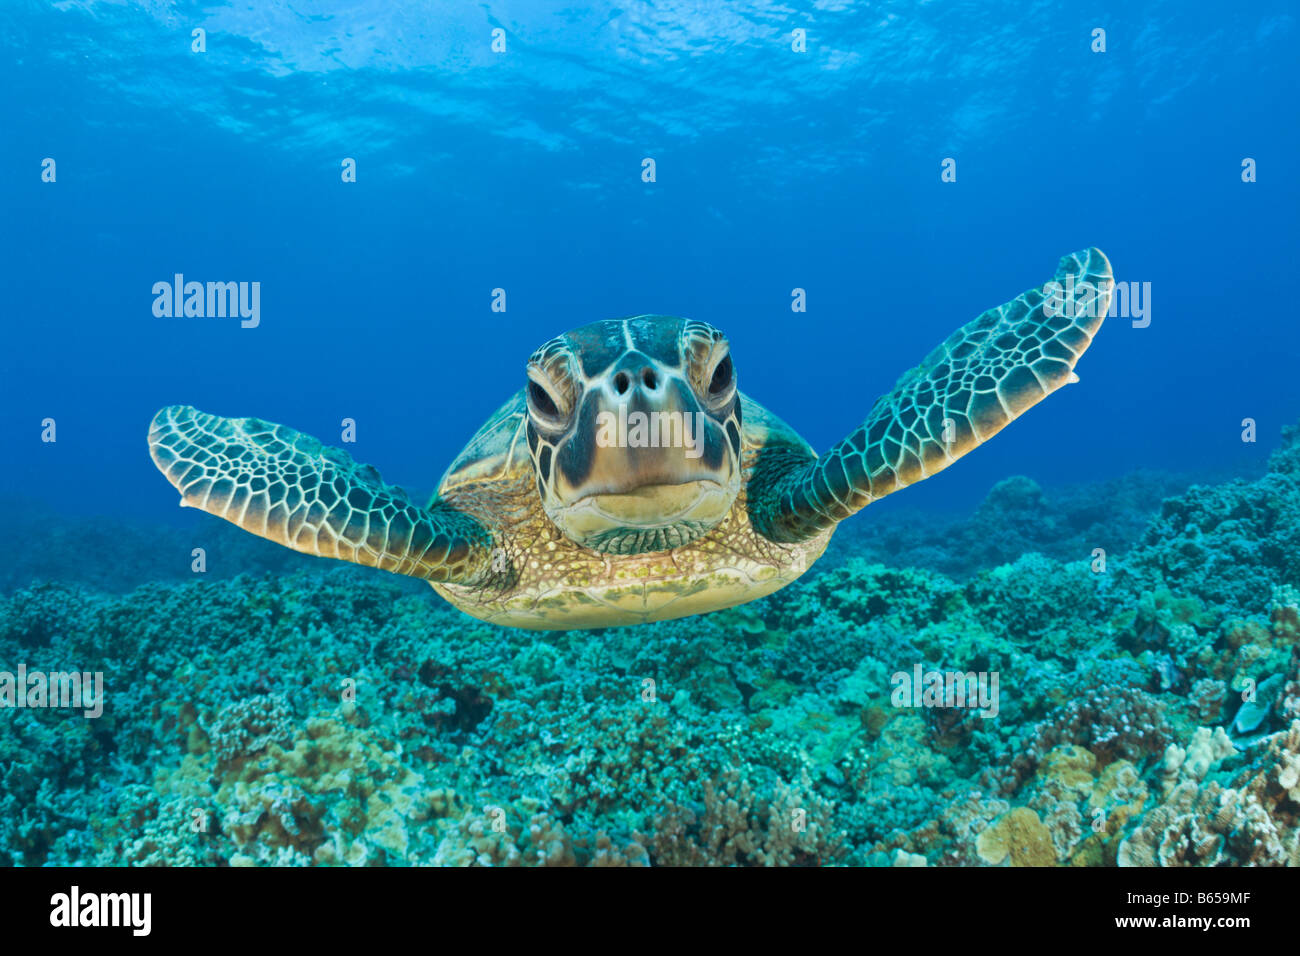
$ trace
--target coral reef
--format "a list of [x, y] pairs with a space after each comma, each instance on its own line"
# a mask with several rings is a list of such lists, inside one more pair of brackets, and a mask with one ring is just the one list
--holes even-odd
[[777, 780], [768, 793], [760, 794], [753, 783], [756, 768], [732, 768], [704, 784], [703, 804], [698, 812], [689, 806], [671, 805], [655, 816], [650, 852], [658, 865], [805, 865], [834, 863], [844, 855], [842, 839], [833, 826], [833, 803], [812, 792], [806, 775], [797, 789]]
[[1173, 778], [1164, 801], [1144, 814], [1119, 848], [1118, 860], [1122, 866], [1211, 866], [1229, 863], [1237, 865], [1300, 865], [1300, 720], [1274, 736], [1260, 755], [1228, 781], [1205, 780], [1211, 766], [1236, 752], [1219, 727], [1213, 738], [1205, 728], [1200, 729], [1185, 754], [1176, 747], [1166, 760], [1166, 772]]
[[[1000, 483], [971, 518], [841, 534], [826, 561], [787, 589], [741, 608], [646, 627], [542, 634], [489, 627], [447, 608], [424, 585], [360, 568], [310, 563], [218, 524], [160, 538], [122, 524], [74, 522], [36, 510], [4, 520], [46, 544], [44, 555], [12, 556], [0, 569], [0, 668], [102, 671], [107, 696], [101, 718], [62, 708], [0, 708], [0, 847], [12, 865], [860, 865], [901, 866], [1296, 865], [1300, 854], [1300, 430], [1289, 429], [1264, 476], [1187, 487], [1166, 476], [1139, 475], [1061, 494], [1019, 477]], [[104, 542], [99, 568], [69, 572], [75, 527]], [[189, 537], [208, 547], [210, 572], [191, 571]], [[925, 696], [929, 674], [949, 683]]]

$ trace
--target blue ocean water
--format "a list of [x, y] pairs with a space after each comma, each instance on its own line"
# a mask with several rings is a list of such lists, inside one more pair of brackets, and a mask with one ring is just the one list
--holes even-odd
[[[741, 386], [825, 449], [847, 433], [895, 379], [962, 323], [1050, 277], [1058, 256], [1094, 244], [1109, 254], [1119, 280], [1151, 284], [1151, 325], [1113, 321], [1079, 370], [1083, 387], [1067, 390], [954, 471], [908, 493], [918, 501], [972, 503], [1011, 469], [1051, 482], [1111, 476], [1138, 466], [1189, 468], [1263, 459], [1261, 449], [1240, 442], [1241, 418], [1254, 417], [1268, 435], [1300, 413], [1291, 377], [1300, 338], [1284, 307], [1296, 256], [1300, 189], [1287, 164], [1300, 143], [1288, 106], [1298, 94], [1293, 6], [1266, 2], [1227, 14], [1219, 4], [903, 3], [572, 5], [541, 4], [231, 4], [6, 3], [3, 16], [3, 258], [9, 278], [2, 420], [10, 454], [0, 482], [70, 509], [169, 518], [172, 503], [142, 451], [145, 427], [156, 408], [179, 401], [228, 415], [257, 415], [331, 437], [345, 416], [358, 421], [357, 457], [379, 464], [387, 477], [427, 490], [489, 412], [521, 384], [524, 358], [551, 335], [600, 318], [656, 311], [704, 319], [730, 334]], [[262, 323], [253, 330], [229, 321], [154, 318], [152, 285], [179, 273], [199, 281], [260, 281]], [[42, 418], [58, 421], [58, 445], [40, 444]], [[793, 288], [807, 289], [807, 313], [791, 313]], [[791, 51], [792, 29], [807, 30], [807, 53]], [[956, 159], [957, 182], [941, 182], [941, 161]], [[341, 161], [356, 159], [356, 183], [341, 182]], [[206, 53], [191, 53], [193, 28], [206, 30]], [[1258, 162], [1257, 182], [1241, 182], [1245, 157]], [[507, 312], [491, 311], [494, 288], [506, 289]], [[1093, 29], [1106, 29], [1106, 52], [1091, 52]], [[44, 158], [57, 161], [57, 182], [42, 182]], [[642, 182], [643, 158], [656, 160], [656, 182]], [[496, 28], [505, 31], [506, 53], [491, 50]]]
[[[0, 249], [6, 301], [0, 368], [0, 517], [11, 541], [2, 647], [79, 646], [89, 666], [130, 654], [73, 639], [103, 600], [156, 618], [230, 606], [266, 629], [237, 630], [219, 611], [194, 640], [226, 650], [208, 663], [233, 683], [161, 720], [164, 753], [196, 719], [228, 774], [219, 728], [321, 719], [324, 705], [292, 695], [312, 678], [312, 660], [280, 657], [291, 642], [395, 684], [420, 677], [418, 712], [437, 740], [413, 741], [398, 716], [385, 725], [409, 752], [509, 746], [482, 738], [486, 712], [523, 727], [510, 694], [567, 666], [634, 676], [680, 658], [693, 626], [721, 646], [743, 632], [750, 656], [679, 700], [692, 728], [735, 723], [800, 740], [812, 763], [752, 760], [791, 785], [810, 771], [845, 838], [843, 851], [772, 851], [777, 862], [1002, 862], [955, 823], [943, 848], [886, 836], [958, 812], [938, 792], [983, 781], [969, 815], [991, 825], [1027, 807], [1033, 769], [1005, 769], [1036, 720], [1051, 723], [1040, 744], [1083, 747], [1096, 769], [1130, 760], [1153, 794], [1165, 744], [1195, 745], [1197, 728], [1233, 727], [1236, 706], [1200, 704], [1286, 671], [1299, 540], [1259, 510], [1297, 504], [1271, 484], [1176, 499], [1194, 481], [1282, 481], [1290, 458], [1269, 459], [1300, 415], [1300, 332], [1290, 302], [1300, 250], [1298, 15], [1294, 3], [890, 2], [431, 3], [21, 2], [0, 5]], [[704, 319], [730, 336], [739, 385], [824, 451], [857, 427], [879, 395], [959, 326], [1051, 278], [1060, 257], [1092, 245], [1107, 253], [1119, 283], [1141, 290], [1144, 315], [1110, 317], [1068, 386], [951, 469], [851, 519], [861, 530], [797, 596], [722, 620], [633, 636], [583, 637], [559, 646], [467, 625], [427, 591], [376, 575], [345, 579], [323, 562], [279, 565], [252, 547], [233, 570], [272, 571], [270, 578], [108, 598], [130, 586], [185, 577], [194, 533], [216, 523], [186, 510], [150, 461], [144, 436], [157, 409], [174, 404], [285, 423], [337, 445], [345, 419], [356, 423], [349, 454], [423, 496], [485, 419], [524, 384], [524, 361], [542, 341], [597, 319], [656, 312]], [[1043, 697], [1003, 712], [1014, 726], [929, 772], [959, 731], [933, 723], [876, 797], [857, 792], [848, 754], [883, 745], [889, 674], [919, 662], [1015, 672]], [[13, 862], [148, 862], [69, 771], [59, 803], [3, 840]], [[636, 788], [628, 807], [497, 787], [497, 802], [536, 793], [570, 832], [642, 833], [672, 787], [648, 770], [592, 789]], [[240, 829], [214, 775], [212, 806], [230, 843], [165, 851], [162, 862], [356, 862], [374, 859], [358, 844], [286, 848]], [[156, 283], [185, 280], [259, 283], [258, 321], [155, 315]], [[1099, 698], [1098, 685], [1180, 697], [1186, 720], [1123, 746], [1080, 729], [1095, 712], [1150, 713], [1153, 697]], [[1124, 590], [1082, 598], [1061, 567], [1088, 557], [1098, 537], [1143, 555]], [[1224, 540], [1156, 551], [1192, 525], [1213, 536], [1227, 518], [1264, 527], [1248, 549]], [[913, 611], [961, 593], [985, 631]], [[422, 857], [414, 834], [389, 860], [461, 862], [432, 836]], [[869, 527], [902, 509], [955, 525]], [[901, 646], [873, 686], [865, 692], [864, 660]], [[1233, 734], [1286, 733], [1282, 691], [1273, 717]], [[123, 768], [136, 744], [120, 743], [117, 788], [154, 786]], [[448, 677], [410, 635], [432, 626]], [[1047, 635], [1060, 643], [1027, 664], [1014, 648]], [[704, 862], [650, 841], [651, 862]], [[1087, 861], [1113, 863], [1135, 822]], [[1024, 518], [1046, 489], [1057, 524]], [[0, 795], [26, 814], [37, 798], [5, 783]], [[1066, 715], [1056, 687], [1089, 687]], [[84, 832], [51, 822], [74, 810], [91, 819]], [[1052, 831], [1063, 863], [1084, 844]], [[510, 851], [476, 846], [468, 858], [503, 862]], [[157, 789], [151, 819], [166, 820], [169, 794]], [[464, 796], [497, 778], [452, 781]], [[92, 597], [22, 590], [32, 581]], [[452, 784], [428, 770], [428, 792]], [[188, 686], [186, 663], [165, 678]]]

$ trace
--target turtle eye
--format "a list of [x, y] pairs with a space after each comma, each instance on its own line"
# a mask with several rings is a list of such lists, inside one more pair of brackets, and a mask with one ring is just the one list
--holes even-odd
[[731, 385], [734, 377], [733, 366], [730, 354], [726, 354], [714, 369], [708, 390], [710, 397], [716, 398], [722, 396]]
[[563, 425], [565, 417], [561, 411], [558, 404], [548, 389], [535, 380], [530, 378], [528, 382], [527, 391], [528, 404], [535, 418], [540, 419], [542, 424], [554, 427], [558, 427]]
[[545, 415], [558, 417], [558, 408], [549, 394], [537, 382], [529, 381], [529, 396], [535, 407]]

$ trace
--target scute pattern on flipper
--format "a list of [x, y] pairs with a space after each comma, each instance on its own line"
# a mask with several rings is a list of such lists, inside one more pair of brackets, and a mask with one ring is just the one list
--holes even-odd
[[203, 413], [186, 405], [161, 409], [152, 422], [148, 440], [153, 461], [182, 495], [182, 504], [203, 509], [248, 531], [304, 553], [344, 560], [433, 581], [471, 581], [483, 575], [489, 559], [491, 536], [472, 516], [450, 509], [433, 510], [417, 507], [400, 488], [385, 485], [375, 467], [356, 463], [347, 453], [287, 427], [254, 418], [229, 418]]
[[[1062, 258], [1052, 284], [1030, 290], [999, 308], [988, 310], [953, 334], [875, 403], [865, 422], [812, 466], [773, 458], [771, 467], [756, 475], [750, 491], [756, 529], [778, 541], [800, 541], [857, 512], [873, 501], [934, 474], [989, 439], [1016, 417], [1074, 378], [1072, 370], [1102, 324], [1108, 309], [1113, 282], [1110, 265], [1099, 249], [1091, 248]], [[951, 421], [951, 430], [945, 435], [945, 421]]]

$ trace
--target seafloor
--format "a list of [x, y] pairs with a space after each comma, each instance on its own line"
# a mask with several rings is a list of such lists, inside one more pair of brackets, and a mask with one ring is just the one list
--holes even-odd
[[[0, 715], [0, 850], [12, 864], [889, 865], [1193, 865], [1300, 864], [1300, 427], [1287, 430], [1264, 475], [1193, 485], [1151, 472], [1054, 495], [1019, 477], [1000, 483], [972, 516], [946, 524], [859, 518], [835, 538], [828, 558], [784, 592], [728, 612], [637, 628], [543, 635], [482, 625], [445, 605], [423, 584], [362, 569], [300, 558], [215, 522], [202, 525], [208, 572], [188, 573], [195, 532], [157, 531], [12, 507], [0, 520], [9, 548], [0, 566], [0, 669], [104, 671], [108, 701], [99, 720], [60, 710], [14, 709]], [[999, 674], [999, 714], [987, 720], [970, 709], [893, 707], [890, 676], [916, 667]]]

